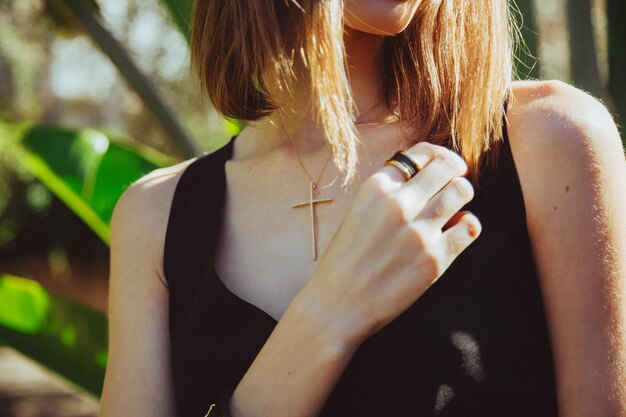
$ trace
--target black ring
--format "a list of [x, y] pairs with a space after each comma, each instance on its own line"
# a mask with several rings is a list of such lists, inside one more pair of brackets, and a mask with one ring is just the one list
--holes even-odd
[[419, 171], [419, 169], [413, 160], [402, 154], [400, 150], [393, 155], [390, 159], [395, 160], [400, 163], [407, 167], [410, 172], [411, 176], [412, 177], [416, 175]]

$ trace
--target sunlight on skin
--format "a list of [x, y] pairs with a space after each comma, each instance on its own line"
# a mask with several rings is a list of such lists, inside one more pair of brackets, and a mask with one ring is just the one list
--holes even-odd
[[345, 21], [347, 26], [356, 30], [367, 33], [381, 35], [388, 35], [392, 36], [401, 32], [408, 26], [416, 12], [422, 0], [345, 0]]

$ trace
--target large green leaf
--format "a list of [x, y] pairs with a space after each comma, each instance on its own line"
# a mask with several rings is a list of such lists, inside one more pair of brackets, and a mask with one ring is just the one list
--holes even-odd
[[148, 151], [129, 147], [111, 139], [101, 132], [90, 129], [76, 131], [54, 126], [37, 126], [27, 130], [21, 140], [23, 150], [23, 165], [28, 169], [95, 232], [105, 243], [109, 242], [109, 224], [114, 206], [126, 187], [145, 174], [159, 167], [169, 165], [173, 162], [167, 157], [152, 151], [152, 156]]
[[100, 397], [107, 358], [107, 322], [104, 314], [81, 304], [48, 293], [36, 281], [0, 273], [0, 342], [12, 347], [92, 393]]

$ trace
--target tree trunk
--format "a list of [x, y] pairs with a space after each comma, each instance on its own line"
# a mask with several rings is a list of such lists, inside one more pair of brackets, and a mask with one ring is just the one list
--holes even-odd
[[609, 65], [609, 88], [614, 106], [614, 110], [617, 114], [618, 124], [622, 126], [626, 126], [626, 19], [626, 2], [623, 0], [607, 0], [607, 9], [609, 37], [608, 51]]
[[537, 60], [538, 54], [538, 30], [536, 22], [535, 11], [533, 0], [517, 0], [516, 3], [522, 16], [517, 18], [523, 23], [523, 27], [521, 28], [521, 32], [525, 45], [517, 48], [516, 53], [517, 58], [515, 65], [519, 79], [539, 78], [539, 64]]
[[[591, 0], [567, 0], [567, 7], [570, 55], [570, 64], [572, 81], [577, 86], [589, 92], [597, 97], [603, 97], [603, 88], [600, 80], [595, 41], [592, 22], [591, 9]], [[625, 0], [616, 0], [622, 2]]]

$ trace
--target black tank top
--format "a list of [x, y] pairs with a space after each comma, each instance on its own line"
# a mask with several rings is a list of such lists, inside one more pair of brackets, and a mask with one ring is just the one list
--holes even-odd
[[[498, 164], [483, 164], [473, 200], [464, 207], [477, 215], [482, 225], [482, 233], [426, 292], [400, 316], [362, 344], [341, 376], [320, 413], [319, 417], [425, 417], [429, 416], [472, 417], [556, 417], [558, 413], [553, 359], [537, 272], [530, 249], [522, 192], [505, 129], [503, 143], [489, 151], [498, 153]], [[232, 157], [233, 141], [211, 154], [204, 154], [186, 167], [177, 184], [170, 210], [164, 249], [164, 272], [169, 285], [171, 358], [175, 391], [180, 417], [203, 417], [212, 403], [217, 403], [238, 384], [275, 327], [276, 322], [270, 315], [231, 292], [217, 276], [213, 263], [213, 255], [221, 225], [225, 187], [225, 162]]]

